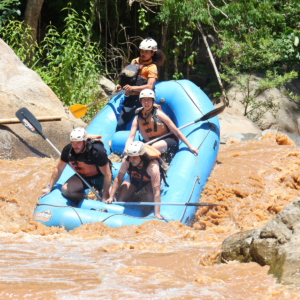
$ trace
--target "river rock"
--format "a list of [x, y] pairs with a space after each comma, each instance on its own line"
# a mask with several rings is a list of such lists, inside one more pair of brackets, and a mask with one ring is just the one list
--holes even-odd
[[256, 262], [263, 266], [270, 265], [269, 273], [274, 275], [280, 283], [287, 284], [294, 284], [298, 287], [300, 287], [300, 225], [300, 198], [296, 198], [293, 202], [283, 208], [274, 218], [261, 228], [237, 233], [225, 239], [222, 244], [221, 252], [218, 258], [219, 263], [235, 260], [245, 263], [251, 261]]
[[228, 107], [226, 107], [224, 111], [218, 116], [220, 124], [220, 131], [221, 137], [225, 136], [227, 134], [254, 134], [254, 136], [261, 133], [261, 131], [259, 127], [250, 120], [232, 108]]
[[[60, 150], [69, 142], [69, 135], [73, 128], [87, 125], [79, 119], [74, 118], [67, 108], [64, 107], [61, 102], [54, 93], [41, 79], [34, 71], [26, 67], [9, 46], [4, 41], [0, 39], [0, 102], [1, 106], [0, 119], [16, 118], [15, 113], [19, 108], [26, 107], [35, 117], [52, 116], [62, 116], [61, 121], [47, 122], [42, 122], [43, 132], [56, 147]], [[33, 156], [38, 157], [52, 156], [59, 157], [52, 148], [41, 136], [29, 132], [23, 125], [19, 123], [20, 124], [0, 125], [0, 159], [20, 159]]]
[[[288, 132], [296, 134], [300, 134], [300, 106], [297, 102], [290, 99], [286, 96], [279, 90], [277, 88], [273, 88], [272, 90], [266, 91], [261, 95], [257, 98], [262, 100], [270, 97], [274, 97], [274, 103], [279, 104], [280, 107], [276, 115], [276, 119], [270, 112], [265, 113], [259, 120], [255, 122], [258, 127], [262, 130], [271, 129]], [[229, 88], [227, 95], [229, 97], [230, 105], [234, 110], [244, 115], [244, 106], [240, 103], [244, 96], [243, 92], [242, 94], [234, 85]], [[287, 87], [296, 93], [300, 90], [300, 80], [296, 79], [287, 85]], [[250, 88], [252, 88], [256, 86], [261, 77], [260, 73], [256, 75], [251, 77]]]
[[99, 83], [100, 86], [104, 91], [107, 95], [112, 95], [114, 93], [115, 89], [115, 84], [110, 80], [103, 76], [100, 76]]

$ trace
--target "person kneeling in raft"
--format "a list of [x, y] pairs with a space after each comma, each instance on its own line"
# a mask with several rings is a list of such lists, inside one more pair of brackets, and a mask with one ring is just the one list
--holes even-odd
[[180, 132], [176, 126], [166, 114], [155, 104], [155, 94], [153, 90], [149, 89], [144, 89], [140, 94], [139, 98], [143, 107], [136, 110], [136, 116], [133, 121], [130, 132], [129, 136], [126, 142], [125, 147], [123, 154], [126, 155], [129, 146], [134, 139], [138, 127], [143, 138], [143, 142], [146, 142], [164, 135], [171, 131], [173, 134], [166, 137], [158, 141], [153, 143], [152, 146], [157, 149], [162, 153], [167, 152], [174, 156], [178, 149], [179, 139], [187, 145], [190, 151], [196, 155], [198, 154], [197, 148], [192, 147], [184, 135]]
[[[52, 174], [52, 176], [48, 187], [42, 190], [42, 197], [51, 192], [52, 188], [60, 177], [66, 165], [69, 164], [71, 168], [80, 174], [89, 185], [97, 189], [103, 201], [107, 200], [109, 197], [109, 192], [112, 174], [111, 176], [110, 162], [103, 144], [102, 141], [89, 139], [87, 132], [84, 128], [78, 127], [73, 130], [70, 135], [70, 139], [71, 143], [64, 147], [57, 165]], [[63, 185], [61, 191], [64, 196], [77, 204], [82, 200], [86, 198], [86, 194], [81, 192], [89, 187], [81, 180], [77, 174], [75, 174]]]
[[[161, 176], [165, 181], [165, 175], [160, 163], [161, 161], [159, 157], [160, 153], [154, 148], [139, 141], [130, 144], [127, 150], [127, 155], [123, 158], [119, 172], [115, 178], [110, 192], [110, 196], [106, 203], [112, 203], [117, 190], [120, 187], [117, 197], [117, 201], [121, 202], [126, 201], [131, 197], [134, 192], [138, 192], [144, 187], [146, 188], [148, 200], [150, 202], [160, 203], [160, 186]], [[163, 219], [160, 213], [160, 206], [155, 206], [154, 211], [154, 216], [159, 219]], [[159, 155], [153, 156], [153, 157], [147, 154], [148, 151], [154, 152]], [[126, 171], [128, 175], [122, 183]]]

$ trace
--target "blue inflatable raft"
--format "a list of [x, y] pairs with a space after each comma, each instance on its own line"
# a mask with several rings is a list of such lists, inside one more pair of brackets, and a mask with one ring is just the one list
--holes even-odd
[[[218, 152], [220, 131], [218, 117], [213, 117], [207, 121], [197, 123], [182, 129], [183, 133], [187, 138], [191, 145], [198, 148], [198, 157], [192, 154], [184, 143], [180, 142], [178, 151], [171, 162], [167, 174], [168, 188], [162, 181], [161, 190], [161, 203], [194, 203], [198, 202], [201, 191], [214, 166]], [[47, 226], [59, 226], [69, 230], [76, 228], [83, 224], [101, 222], [110, 227], [118, 227], [124, 225], [138, 225], [146, 221], [154, 219], [153, 206], [145, 210], [140, 206], [123, 206], [115, 204], [105, 204], [101, 202], [87, 199], [82, 201], [77, 205], [61, 194], [61, 186], [75, 173], [68, 165], [58, 181], [49, 194], [39, 200], [34, 211], [33, 220], [40, 222]], [[170, 117], [178, 128], [195, 120], [214, 109], [210, 100], [201, 89], [187, 79], [178, 81], [160, 82], [155, 85], [156, 103], [160, 105], [163, 111]], [[105, 107], [100, 111], [87, 128], [88, 134], [101, 135], [108, 154], [112, 151], [117, 154], [122, 154], [131, 124], [128, 125], [128, 131], [114, 132], [124, 99], [124, 95], [118, 95], [113, 97]], [[177, 220], [189, 226], [192, 221], [197, 207], [190, 206], [161, 206], [161, 215], [166, 219], [162, 221]], [[121, 163], [113, 163], [113, 178], [117, 175]], [[111, 140], [111, 150], [108, 144]], [[107, 210], [105, 212], [99, 210]]]

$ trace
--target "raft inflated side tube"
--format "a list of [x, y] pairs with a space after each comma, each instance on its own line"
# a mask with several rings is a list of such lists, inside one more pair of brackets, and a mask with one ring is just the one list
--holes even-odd
[[[111, 148], [112, 152], [118, 155], [123, 155], [123, 153], [127, 139], [129, 138], [129, 135], [130, 131], [118, 131], [120, 132], [116, 132], [112, 137], [111, 144]], [[138, 141], [141, 139], [138, 131], [135, 136], [134, 141]]]
[[[169, 186], [161, 183], [161, 203], [195, 203], [199, 201], [200, 194], [214, 166], [219, 148], [219, 139], [220, 133], [218, 117], [214, 117], [208, 120], [193, 124], [181, 130], [192, 146], [198, 148], [198, 156], [192, 154], [184, 143], [179, 142], [179, 149], [169, 166], [166, 180]], [[78, 215], [84, 223], [101, 222], [111, 227], [116, 227], [124, 225], [137, 225], [154, 218], [153, 209], [145, 210], [137, 206], [125, 207], [123, 211], [114, 204], [110, 207], [97, 201], [83, 200], [79, 207], [61, 195], [61, 186], [75, 173], [68, 166], [63, 172], [61, 177], [50, 193], [39, 200], [40, 205], [35, 208], [34, 216], [40, 212], [40, 220], [44, 214], [47, 218], [47, 213], [41, 213], [50, 210], [52, 215], [51, 220], [46, 221], [36, 220], [48, 226], [65, 226], [65, 228], [75, 228], [81, 225]], [[162, 110], [169, 116], [176, 126], [180, 127], [198, 119], [215, 108], [210, 100], [201, 89], [188, 80], [162, 82], [155, 84], [156, 103], [161, 105]], [[100, 111], [87, 128], [88, 134], [101, 135], [105, 147], [109, 155], [111, 150], [122, 153], [129, 134], [129, 130], [115, 133], [117, 123], [124, 99], [124, 95], [117, 95], [111, 99], [107, 105]], [[160, 213], [165, 218], [164, 222], [171, 220], [178, 220], [184, 224], [191, 224], [197, 207], [190, 206], [161, 206]], [[116, 177], [121, 163], [113, 163], [113, 172]], [[63, 204], [74, 208], [54, 208], [50, 205], [63, 206]], [[137, 134], [134, 140], [139, 140]], [[107, 209], [107, 212], [97, 210]], [[107, 142], [111, 141], [111, 148]]]

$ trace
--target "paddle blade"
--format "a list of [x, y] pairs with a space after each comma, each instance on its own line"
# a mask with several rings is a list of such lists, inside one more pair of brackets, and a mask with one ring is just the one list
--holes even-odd
[[75, 104], [69, 107], [69, 108], [71, 112], [75, 118], [80, 118], [82, 117], [86, 114], [87, 110], [87, 106], [79, 104]]
[[20, 109], [15, 113], [16, 116], [20, 121], [27, 129], [33, 133], [42, 135], [42, 129], [41, 125], [37, 119], [33, 116], [29, 110], [24, 107]]

